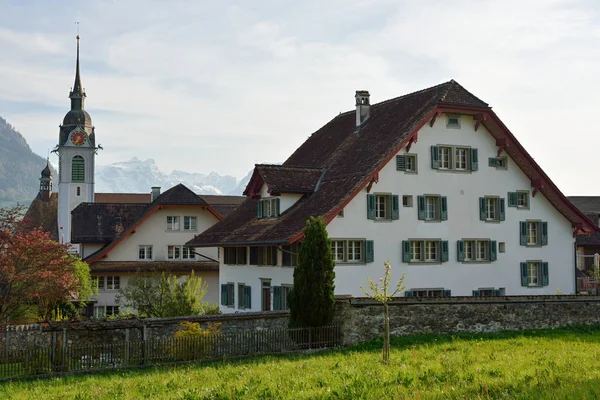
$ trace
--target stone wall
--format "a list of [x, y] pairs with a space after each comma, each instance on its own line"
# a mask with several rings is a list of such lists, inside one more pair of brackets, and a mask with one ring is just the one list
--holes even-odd
[[[554, 328], [576, 325], [593, 325], [600, 324], [600, 296], [555, 295], [557, 296], [518, 296], [496, 297], [399, 298], [390, 303], [390, 328], [392, 336], [400, 336], [427, 333], [492, 332], [511, 330]], [[336, 314], [335, 323], [340, 324], [345, 344], [351, 345], [382, 336], [384, 331], [384, 310], [382, 305], [370, 299], [338, 296], [336, 304]]]

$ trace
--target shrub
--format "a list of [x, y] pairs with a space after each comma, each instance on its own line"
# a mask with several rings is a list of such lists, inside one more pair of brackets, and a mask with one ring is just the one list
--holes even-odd
[[172, 353], [176, 360], [199, 360], [213, 357], [215, 347], [216, 339], [221, 323], [209, 323], [206, 329], [202, 329], [199, 323], [184, 321], [179, 325], [183, 328], [174, 333], [175, 340]]

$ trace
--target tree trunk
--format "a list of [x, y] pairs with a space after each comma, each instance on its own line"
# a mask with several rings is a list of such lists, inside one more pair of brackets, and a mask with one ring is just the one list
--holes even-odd
[[384, 308], [385, 330], [384, 336], [383, 357], [383, 364], [389, 364], [390, 358], [390, 332], [389, 315], [389, 311], [388, 304], [384, 302]]

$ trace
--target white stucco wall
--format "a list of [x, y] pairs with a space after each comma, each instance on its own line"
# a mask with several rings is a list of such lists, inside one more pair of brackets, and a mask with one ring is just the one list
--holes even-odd
[[[406, 274], [405, 288], [449, 288], [454, 296], [470, 296], [475, 288], [504, 288], [507, 295], [552, 294], [559, 290], [566, 294], [575, 292], [574, 239], [570, 222], [557, 211], [540, 192], [532, 198], [531, 182], [510, 158], [506, 171], [488, 166], [488, 158], [496, 156], [498, 149], [492, 136], [481, 126], [475, 131], [472, 116], [461, 116], [461, 129], [447, 129], [445, 116], [438, 119], [433, 128], [427, 124], [419, 131], [418, 142], [412, 145], [409, 154], [417, 154], [418, 174], [397, 171], [395, 157], [379, 172], [379, 182], [373, 185], [371, 193], [392, 193], [400, 196], [400, 219], [392, 221], [375, 221], [367, 219], [367, 192], [365, 188], [344, 208], [344, 217], [336, 218], [327, 227], [330, 238], [352, 238], [374, 240], [375, 262], [359, 265], [336, 265], [335, 294], [363, 295], [359, 285], [366, 285], [366, 278], [378, 279], [384, 275], [383, 261], [390, 261], [394, 278]], [[260, 310], [260, 290], [254, 290], [255, 286], [260, 288], [260, 278], [271, 278], [273, 286], [293, 282], [293, 269], [277, 267], [229, 266], [221, 264], [220, 283], [243, 282], [252, 286], [252, 310]], [[478, 172], [445, 172], [431, 169], [431, 145], [463, 145], [478, 149]], [[447, 239], [449, 247], [449, 261], [437, 264], [403, 264], [401, 244], [404, 239]], [[464, 263], [457, 261], [456, 241], [468, 238], [489, 239], [505, 243], [505, 254], [498, 251], [497, 261], [485, 263]], [[426, 194], [448, 196], [448, 221], [428, 222], [418, 220], [417, 196]], [[540, 247], [521, 246], [519, 240], [519, 222], [527, 219], [548, 221], [548, 245]], [[542, 287], [521, 287], [520, 263], [528, 260], [541, 260], [549, 263], [549, 285]], [[479, 221], [479, 198], [484, 196], [498, 196], [506, 199], [506, 219], [500, 223]], [[529, 209], [508, 208], [507, 192], [529, 189]], [[413, 207], [402, 207], [402, 195], [413, 195]], [[225, 312], [231, 312], [231, 308], [221, 308]], [[399, 154], [407, 153], [404, 148]]]
[[82, 243], [81, 245], [80, 243], [81, 253], [81, 257], [82, 259], [87, 257], [97, 251], [101, 249], [105, 244], [103, 243]]

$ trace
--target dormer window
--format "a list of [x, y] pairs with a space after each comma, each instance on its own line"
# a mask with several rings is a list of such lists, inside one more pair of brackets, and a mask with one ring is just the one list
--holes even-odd
[[461, 127], [460, 120], [460, 116], [456, 115], [448, 115], [447, 120], [447, 128], [460, 129]]
[[280, 212], [280, 198], [267, 198], [259, 200], [258, 205], [258, 211], [257, 211], [259, 219], [266, 218], [270, 218], [279, 216]]

